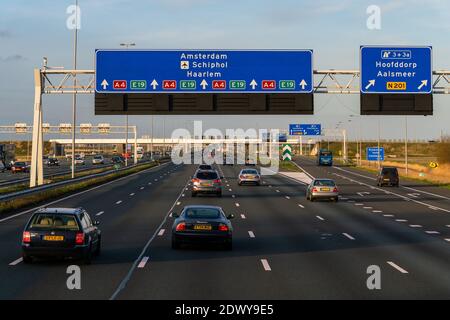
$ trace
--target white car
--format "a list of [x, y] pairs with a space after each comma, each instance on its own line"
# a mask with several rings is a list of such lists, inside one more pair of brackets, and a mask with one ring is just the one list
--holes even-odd
[[104, 157], [101, 155], [97, 155], [93, 157], [92, 162], [93, 165], [102, 164], [104, 164]]
[[80, 158], [75, 158], [75, 162], [74, 160], [75, 165], [85, 165], [85, 163], [84, 159]]

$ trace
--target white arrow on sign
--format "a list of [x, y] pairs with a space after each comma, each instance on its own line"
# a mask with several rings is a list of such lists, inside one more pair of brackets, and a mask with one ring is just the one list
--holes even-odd
[[300, 85], [303, 91], [304, 90], [305, 90], [306, 85], [307, 87], [307, 83], [303, 78], [301, 82], [300, 81]]
[[106, 90], [108, 85], [109, 85], [109, 84], [106, 79], [104, 79], [101, 84], [101, 85], [103, 88], [103, 90]]
[[421, 84], [418, 88], [418, 90], [420, 90], [425, 86], [427, 86], [428, 82], [428, 80], [425, 80], [421, 81]]
[[369, 84], [364, 88], [367, 90], [371, 87], [375, 85], [375, 80], [369, 80]]
[[201, 85], [204, 91], [208, 85], [207, 81], [204, 79], [203, 80], [200, 84], [200, 87]]
[[155, 78], [151, 83], [151, 85], [153, 88], [153, 90], [156, 90], [156, 87], [159, 85], [157, 81], [156, 80]]
[[250, 84], [250, 86], [251, 86], [254, 91], [257, 85], [258, 85], [256, 81], [254, 80], [256, 79], [253, 79]]

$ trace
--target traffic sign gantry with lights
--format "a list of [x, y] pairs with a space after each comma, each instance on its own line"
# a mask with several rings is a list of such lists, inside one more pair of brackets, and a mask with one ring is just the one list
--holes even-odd
[[432, 94], [432, 47], [428, 46], [418, 47], [402, 47], [397, 46], [393, 47], [384, 46], [361, 46], [360, 51], [361, 75], [361, 93], [366, 94], [388, 94], [392, 93], [419, 94]]
[[98, 49], [96, 53], [96, 93], [103, 93], [313, 93], [313, 50], [164, 50], [104, 50]]

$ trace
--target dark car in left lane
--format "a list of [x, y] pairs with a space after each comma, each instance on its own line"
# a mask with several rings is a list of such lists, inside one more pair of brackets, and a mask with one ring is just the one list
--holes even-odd
[[230, 219], [234, 218], [234, 214], [226, 215], [222, 208], [217, 206], [201, 205], [189, 205], [184, 208], [179, 216], [177, 213], [172, 213], [172, 217], [175, 218], [172, 228], [172, 249], [179, 249], [182, 244], [209, 244], [211, 243], [224, 245], [226, 250], [232, 250], [232, 238], [233, 228]]
[[22, 256], [24, 263], [32, 263], [35, 258], [67, 258], [80, 259], [86, 264], [90, 264], [93, 256], [100, 254], [101, 246], [101, 232], [98, 228], [99, 222], [92, 221], [87, 211], [82, 208], [44, 208], [38, 210], [32, 215], [23, 232], [22, 239]]

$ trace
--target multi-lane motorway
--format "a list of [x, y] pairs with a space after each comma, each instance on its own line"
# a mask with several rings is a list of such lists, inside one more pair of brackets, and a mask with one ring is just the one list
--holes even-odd
[[[301, 158], [295, 160], [310, 176], [333, 178], [339, 185], [341, 196], [339, 203], [321, 202], [310, 202], [305, 199], [305, 184], [280, 175], [263, 177], [263, 186], [237, 186], [237, 176], [242, 166], [217, 166], [224, 177], [223, 197], [190, 197], [190, 180], [197, 166], [165, 164], [52, 203], [52, 207], [85, 207], [102, 225], [102, 255], [94, 260], [92, 265], [82, 265], [82, 290], [68, 290], [66, 286], [66, 266], [78, 262], [62, 261], [41, 261], [27, 266], [20, 258], [20, 239], [22, 230], [29, 217], [29, 211], [0, 218], [0, 299], [251, 299], [313, 299], [450, 298], [450, 192], [430, 186], [402, 186], [398, 188], [377, 188], [372, 175], [346, 168], [317, 167], [311, 160]], [[180, 212], [183, 206], [191, 204], [209, 204], [222, 206], [226, 213], [234, 213], [234, 243], [232, 252], [212, 247], [190, 247], [180, 250], [171, 250], [170, 231], [172, 223], [171, 212]], [[381, 268], [381, 290], [367, 289], [367, 268], [374, 265]]]

